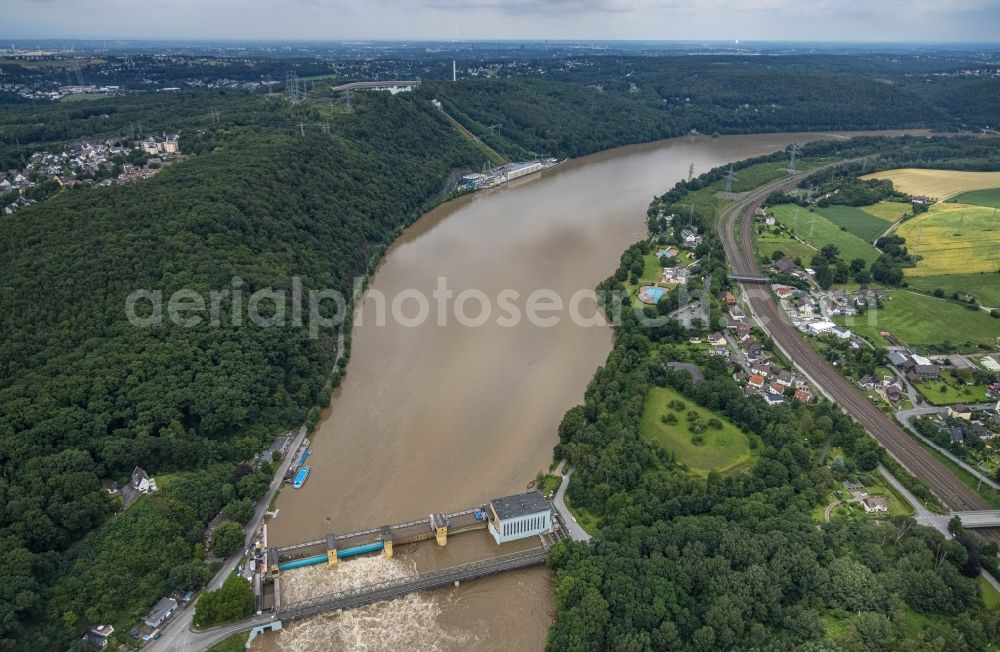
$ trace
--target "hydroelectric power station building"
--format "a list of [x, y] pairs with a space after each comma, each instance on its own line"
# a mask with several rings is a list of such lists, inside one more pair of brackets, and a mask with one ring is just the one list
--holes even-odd
[[534, 491], [491, 500], [488, 506], [488, 529], [498, 544], [537, 535], [552, 531], [552, 518], [551, 507], [539, 491]]

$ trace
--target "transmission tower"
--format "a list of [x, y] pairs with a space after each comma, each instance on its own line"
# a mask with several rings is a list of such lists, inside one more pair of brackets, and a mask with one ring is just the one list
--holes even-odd
[[796, 173], [796, 157], [800, 150], [797, 144], [793, 143], [790, 148], [790, 162], [788, 170], [792, 174]]
[[689, 167], [688, 176], [687, 180], [690, 182], [693, 178], [694, 172], [694, 163], [692, 162]]
[[726, 194], [731, 194], [733, 181], [737, 179], [737, 175], [735, 173], [732, 165], [731, 165], [725, 177], [726, 180], [725, 191]]
[[797, 225], [797, 221], [799, 216], [799, 209], [797, 205], [793, 214], [792, 233], [796, 232]]
[[494, 128], [496, 129], [496, 133], [499, 137], [500, 133], [500, 130], [503, 125], [501, 124], [491, 124], [489, 127], [491, 132], [491, 136], [494, 132]]
[[814, 215], [810, 223], [810, 228], [809, 239], [812, 240], [813, 238], [815, 227], [817, 221], [817, 217]]
[[297, 75], [294, 71], [289, 71], [286, 75], [285, 85], [286, 93], [290, 101], [295, 102], [300, 99], [299, 91], [299, 87]]

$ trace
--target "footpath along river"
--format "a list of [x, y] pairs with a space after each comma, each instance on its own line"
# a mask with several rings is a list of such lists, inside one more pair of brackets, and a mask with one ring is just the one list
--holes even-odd
[[[613, 272], [623, 249], [644, 236], [646, 210], [652, 197], [669, 189], [694, 164], [695, 172], [814, 140], [840, 138], [847, 134], [801, 133], [718, 137], [693, 136], [616, 149], [575, 160], [530, 178], [447, 202], [417, 220], [390, 248], [361, 305], [363, 324], [354, 326], [348, 373], [312, 438], [311, 475], [303, 489], [286, 488], [277, 504], [279, 513], [269, 526], [270, 544], [283, 545], [367, 527], [410, 520], [436, 511], [455, 511], [521, 490], [550, 463], [562, 414], [581, 400], [586, 386], [611, 349], [611, 329], [606, 325], [574, 325], [567, 311], [543, 314], [558, 317], [556, 325], [509, 324], [498, 300], [504, 290], [520, 294], [511, 303], [525, 315], [527, 296], [540, 289], [555, 291], [566, 304], [576, 291], [591, 289]], [[541, 650], [554, 612], [551, 573], [536, 567], [296, 624], [261, 641], [264, 650]], [[458, 537], [443, 550], [428, 542], [410, 554], [350, 561], [333, 571], [324, 565], [281, 574], [285, 601], [401, 574], [459, 563], [471, 555], [490, 555], [493, 541], [481, 532]], [[486, 295], [493, 311], [481, 326], [462, 325], [455, 315], [455, 297], [468, 288]], [[401, 324], [391, 317], [392, 298], [415, 290], [429, 299], [429, 315], [422, 325]], [[454, 296], [441, 312], [433, 293], [442, 276]], [[411, 296], [400, 305], [406, 317], [418, 316], [418, 301]], [[386, 296], [386, 324], [377, 324], [377, 293]], [[464, 313], [473, 319], [483, 311], [479, 299], [466, 301]], [[583, 301], [579, 312], [594, 317], [593, 301]]]

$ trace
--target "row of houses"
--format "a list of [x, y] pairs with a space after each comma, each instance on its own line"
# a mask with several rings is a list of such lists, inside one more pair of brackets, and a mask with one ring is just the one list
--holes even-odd
[[[180, 156], [178, 134], [165, 135], [160, 138], [150, 137], [134, 142], [121, 138], [98, 141], [83, 141], [75, 143], [60, 151], [41, 151], [33, 153], [23, 168], [19, 170], [9, 170], [0, 177], [0, 197], [17, 193], [16, 197], [7, 200], [0, 210], [0, 214], [9, 215], [23, 207], [34, 203], [39, 197], [32, 198], [29, 191], [43, 181], [53, 181], [60, 187], [70, 187], [80, 184], [110, 185], [114, 183], [126, 183], [153, 175], [169, 160]], [[154, 156], [141, 165], [121, 161], [137, 149]]]
[[942, 367], [934, 363], [930, 359], [907, 350], [901, 347], [893, 347], [887, 351], [887, 357], [890, 364], [902, 372], [910, 382], [917, 383], [938, 378]]
[[890, 404], [895, 404], [906, 398], [906, 390], [899, 378], [894, 375], [885, 375], [880, 378], [870, 375], [865, 375], [857, 381], [858, 386], [863, 390], [868, 391], [873, 391]]

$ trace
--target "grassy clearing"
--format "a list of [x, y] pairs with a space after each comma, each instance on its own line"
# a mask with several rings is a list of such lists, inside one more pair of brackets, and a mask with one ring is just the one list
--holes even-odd
[[948, 203], [935, 205], [927, 212], [901, 225], [897, 231], [899, 235], [906, 238], [910, 253], [921, 256], [916, 267], [905, 271], [908, 277], [961, 273], [996, 272], [1000, 265], [1000, 210], [981, 206]]
[[[751, 449], [748, 437], [729, 421], [685, 398], [672, 389], [656, 387], [651, 389], [647, 397], [640, 427], [642, 435], [655, 442], [675, 455], [677, 461], [687, 466], [697, 475], [706, 475], [712, 470], [721, 472], [732, 471], [750, 464], [756, 456]], [[697, 445], [692, 442], [693, 434], [688, 431], [688, 411], [694, 411], [705, 424], [712, 418], [718, 418], [722, 423], [722, 429], [709, 427], [703, 434], [705, 443]], [[677, 417], [677, 424], [665, 424], [660, 418], [669, 412]], [[679, 400], [685, 404], [684, 410], [676, 411], [668, 407], [668, 402]]]
[[1000, 208], [1000, 188], [993, 188], [989, 189], [972, 191], [963, 193], [955, 197], [953, 201], [957, 203], [976, 205], [995, 208]]
[[983, 601], [987, 609], [994, 610], [1000, 607], [1000, 594], [994, 586], [982, 576], [979, 576], [978, 581]]
[[979, 310], [974, 311], [948, 301], [905, 291], [892, 291], [883, 301], [883, 308], [869, 311], [861, 317], [838, 317], [834, 320], [879, 345], [887, 345], [886, 341], [879, 335], [879, 331], [887, 331], [908, 345], [920, 348], [937, 344], [950, 343], [962, 351], [977, 350], [977, 344], [992, 346], [1000, 335], [1000, 321]]
[[817, 212], [839, 227], [843, 228], [867, 242], [872, 242], [878, 237], [883, 234], [893, 221], [888, 221], [859, 208], [847, 206], [836, 205], [817, 209]]
[[917, 169], [907, 168], [880, 172], [862, 177], [864, 179], [877, 178], [891, 180], [896, 189], [912, 195], [923, 195], [940, 200], [967, 191], [1000, 187], [1000, 172], [976, 172], [945, 170]]
[[819, 249], [828, 244], [836, 245], [839, 249], [841, 258], [848, 261], [858, 258], [864, 259], [869, 265], [877, 259], [879, 254], [869, 242], [852, 233], [843, 230], [836, 224], [817, 212], [812, 212], [793, 205], [778, 205], [773, 208], [774, 215], [779, 222], [797, 234], [807, 242]]
[[992, 400], [986, 397], [987, 387], [983, 385], [960, 385], [953, 376], [945, 372], [940, 379], [925, 381], [915, 385], [917, 392], [933, 405], [951, 405], [959, 403], [974, 403]]
[[951, 297], [957, 291], [961, 296], [968, 295], [974, 296], [981, 305], [993, 307], [1000, 307], [1000, 274], [993, 271], [974, 274], [953, 274], [939, 275], [907, 276], [906, 280], [911, 287], [931, 294], [935, 289], [942, 289], [947, 297]]
[[755, 241], [759, 255], [771, 258], [775, 251], [779, 251], [792, 258], [799, 258], [805, 262], [818, 252], [783, 232], [777, 235], [770, 232], [760, 235], [756, 236]]

